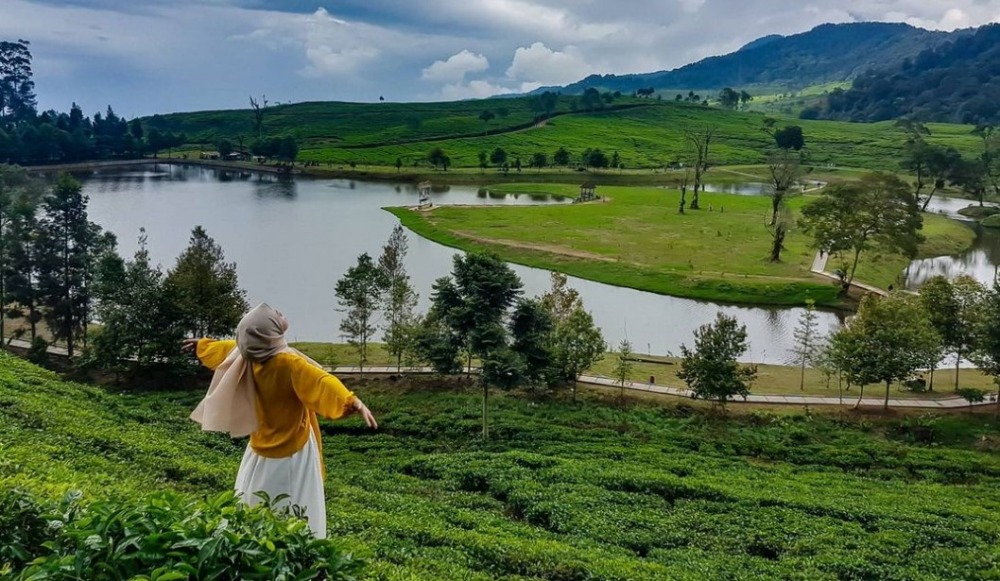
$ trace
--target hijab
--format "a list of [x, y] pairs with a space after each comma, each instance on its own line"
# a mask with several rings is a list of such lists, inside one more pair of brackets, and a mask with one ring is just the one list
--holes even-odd
[[320, 364], [288, 345], [284, 335], [288, 328], [288, 323], [284, 316], [265, 303], [261, 303], [246, 314], [238, 324], [236, 332], [236, 346], [215, 370], [208, 392], [189, 417], [208, 431], [229, 432], [233, 438], [246, 436], [256, 431], [259, 425], [257, 414], [257, 390], [253, 375], [253, 363], [261, 363], [282, 352], [291, 352], [303, 358], [315, 367], [323, 368]]

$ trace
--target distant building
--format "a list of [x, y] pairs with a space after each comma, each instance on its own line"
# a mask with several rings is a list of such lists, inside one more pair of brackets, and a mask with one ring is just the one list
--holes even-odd
[[200, 154], [200, 159], [207, 160], [218, 160], [222, 156], [217, 152], [211, 152], [201, 151]]

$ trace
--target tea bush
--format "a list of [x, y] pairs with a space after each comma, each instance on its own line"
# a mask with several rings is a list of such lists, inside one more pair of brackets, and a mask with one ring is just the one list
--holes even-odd
[[192, 500], [173, 492], [159, 492], [138, 503], [99, 501], [83, 504], [77, 494], [68, 495], [55, 506], [42, 507], [17, 490], [0, 494], [0, 507], [6, 509], [0, 525], [0, 554], [6, 562], [0, 565], [8, 576], [26, 580], [78, 580], [146, 579], [154, 581], [226, 579], [292, 580], [319, 579], [354, 581], [363, 563], [339, 551], [334, 542], [315, 538], [304, 520], [271, 509], [269, 498], [250, 509], [229, 491], [206, 501]]

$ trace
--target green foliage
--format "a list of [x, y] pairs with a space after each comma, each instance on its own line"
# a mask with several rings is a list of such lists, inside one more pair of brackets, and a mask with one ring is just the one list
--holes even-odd
[[843, 256], [848, 270], [844, 279], [845, 289], [853, 281], [861, 254], [877, 247], [890, 252], [897, 252], [906, 256], [916, 256], [919, 244], [925, 239], [918, 233], [924, 224], [915, 197], [905, 182], [890, 174], [877, 173], [864, 176], [858, 183], [834, 185], [824, 189], [820, 197], [803, 207], [800, 223], [804, 231], [812, 235], [815, 249]]
[[432, 166], [436, 167], [440, 166], [446, 172], [451, 162], [450, 158], [445, 153], [441, 147], [434, 147], [428, 154], [427, 159], [431, 164]]
[[986, 392], [982, 390], [973, 388], [959, 388], [954, 392], [960, 397], [966, 400], [970, 405], [983, 402], [985, 400]]
[[682, 357], [681, 368], [678, 375], [699, 398], [717, 400], [724, 406], [728, 399], [738, 396], [744, 397], [749, 394], [751, 385], [756, 376], [756, 368], [752, 366], [744, 366], [737, 363], [736, 358], [742, 356], [748, 347], [746, 326], [739, 324], [735, 318], [719, 312], [714, 322], [699, 327], [695, 332], [695, 341], [693, 350], [683, 343], [681, 347]]
[[995, 228], [1000, 228], [1000, 214], [996, 214], [987, 217], [979, 222], [983, 227]]
[[815, 311], [815, 302], [809, 299], [806, 304], [806, 309], [803, 313], [793, 334], [795, 345], [792, 351], [796, 357], [800, 367], [800, 389], [804, 389], [804, 374], [806, 366], [811, 366], [816, 364], [822, 350], [822, 339], [818, 333], [817, 315]]
[[632, 357], [633, 353], [631, 344], [627, 339], [623, 339], [619, 344], [615, 353], [616, 354], [614, 372], [614, 376], [621, 386], [621, 397], [624, 402], [624, 395], [625, 383], [630, 379], [634, 363]]
[[366, 252], [358, 257], [356, 265], [349, 268], [341, 279], [337, 282], [335, 291], [340, 309], [345, 315], [340, 324], [340, 328], [352, 346], [356, 348], [359, 358], [359, 364], [362, 368], [367, 360], [367, 345], [377, 330], [375, 316], [380, 307], [383, 291], [388, 284], [385, 272], [378, 267]]
[[131, 373], [156, 371], [171, 375], [181, 375], [193, 372], [191, 360], [181, 352], [181, 340], [184, 335], [187, 317], [177, 306], [182, 303], [173, 292], [159, 267], [151, 266], [145, 230], [140, 229], [139, 246], [133, 258], [122, 266], [115, 256], [107, 256], [101, 263], [100, 278], [95, 285], [98, 295], [97, 314], [102, 324], [93, 344], [93, 352], [88, 356], [90, 364], [117, 374], [127, 371]]
[[188, 247], [180, 255], [174, 268], [168, 273], [164, 283], [166, 289], [183, 319], [184, 329], [193, 337], [220, 337], [231, 336], [244, 313], [249, 309], [245, 291], [239, 287], [235, 263], [227, 263], [222, 249], [201, 226], [196, 226], [192, 232]]
[[928, 366], [940, 359], [941, 341], [918, 297], [896, 292], [884, 298], [867, 295], [862, 301], [856, 317], [847, 325], [836, 332], [831, 340], [840, 355], [840, 367], [855, 385], [862, 385], [883, 382], [886, 386], [885, 405], [888, 409], [890, 383], [906, 380], [918, 369]]
[[4, 343], [5, 319], [12, 314], [19, 317], [26, 315], [32, 319], [32, 329], [37, 321], [38, 290], [34, 275], [37, 270], [37, 260], [39, 236], [36, 213], [43, 194], [42, 181], [31, 178], [23, 168], [0, 164], [0, 343]]
[[385, 333], [383, 337], [387, 351], [397, 359], [397, 366], [401, 366], [404, 353], [413, 350], [414, 329], [416, 318], [414, 311], [419, 298], [412, 285], [404, 263], [408, 248], [408, 242], [402, 226], [397, 224], [394, 228], [379, 260], [378, 267], [381, 272], [384, 285], [381, 298], [382, 308], [386, 318]]
[[805, 146], [805, 141], [802, 128], [798, 126], [792, 125], [776, 130], [773, 135], [774, 141], [779, 149], [799, 151]]
[[521, 358], [524, 371], [520, 379], [522, 384], [547, 387], [558, 381], [558, 375], [553, 368], [554, 350], [552, 341], [556, 323], [551, 313], [539, 299], [522, 299], [516, 304], [510, 317], [509, 330], [512, 339], [511, 351]]
[[556, 272], [551, 272], [552, 288], [541, 297], [541, 304], [549, 313], [555, 325], [550, 339], [553, 371], [559, 380], [570, 382], [572, 386], [574, 399], [576, 399], [576, 380], [581, 374], [603, 358], [607, 347], [600, 330], [596, 325], [591, 314], [585, 310], [581, 297], [575, 289], [568, 287], [566, 275]]
[[206, 501], [193, 501], [172, 492], [155, 493], [137, 504], [97, 500], [84, 505], [77, 495], [68, 495], [54, 507], [38, 506], [20, 490], [0, 494], [0, 505], [15, 512], [2, 518], [24, 526], [13, 539], [0, 537], [0, 553], [10, 553], [15, 570], [25, 563], [30, 550], [38, 555], [16, 578], [37, 580], [106, 579], [144, 579], [152, 581], [231, 578], [269, 580], [278, 579], [322, 579], [353, 581], [362, 570], [363, 563], [340, 551], [331, 540], [315, 540], [305, 521], [271, 509], [268, 499], [250, 509], [229, 491]]

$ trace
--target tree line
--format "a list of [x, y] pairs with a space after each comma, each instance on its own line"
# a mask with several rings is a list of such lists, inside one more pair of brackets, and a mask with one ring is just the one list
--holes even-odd
[[[190, 245], [167, 273], [150, 261], [145, 231], [139, 232], [139, 248], [129, 261], [118, 255], [116, 238], [88, 219], [86, 197], [79, 182], [64, 173], [50, 186], [28, 175], [23, 168], [0, 165], [0, 342], [25, 337], [32, 343], [31, 356], [44, 359], [49, 342], [62, 342], [71, 358], [84, 352], [83, 364], [118, 373], [156, 367], [173, 373], [188, 370], [177, 343], [183, 336], [229, 335], [247, 308], [244, 291], [239, 288], [234, 264], [225, 262], [222, 250], [200, 226], [193, 229]], [[16, 321], [21, 324], [7, 336], [6, 329]]]

